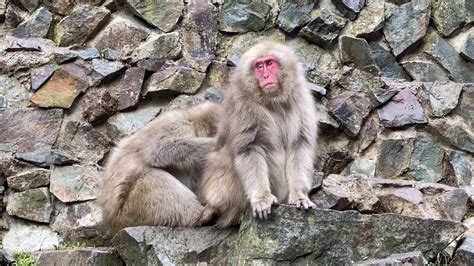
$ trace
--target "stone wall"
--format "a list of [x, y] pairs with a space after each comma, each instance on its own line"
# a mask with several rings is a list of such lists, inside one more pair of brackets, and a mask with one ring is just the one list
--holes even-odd
[[414, 217], [461, 221], [470, 226], [474, 143], [474, 11], [474, 2], [466, 0], [361, 0], [357, 1], [327, 0], [289, 1], [285, 0], [239, 1], [171, 0], [165, 1], [115, 0], [0, 0], [1, 41], [0, 46], [0, 154], [2, 246], [10, 255], [12, 250], [32, 251], [53, 249], [63, 242], [100, 245], [105, 242], [97, 228], [101, 218], [94, 203], [101, 169], [113, 145], [167, 110], [197, 104], [206, 100], [222, 100], [229, 74], [238, 63], [240, 54], [253, 44], [266, 39], [285, 42], [295, 48], [304, 66], [320, 115], [320, 138], [316, 163], [318, 184], [313, 198], [320, 207], [365, 212], [392, 212]]

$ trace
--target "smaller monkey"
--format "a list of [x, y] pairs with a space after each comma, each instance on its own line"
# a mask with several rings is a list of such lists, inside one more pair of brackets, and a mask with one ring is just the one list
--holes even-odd
[[254, 216], [260, 219], [267, 219], [271, 212], [272, 205], [279, 202], [286, 203], [305, 209], [314, 208], [315, 204], [308, 197], [311, 185], [317, 138], [317, 119], [314, 101], [306, 82], [304, 74], [293, 50], [285, 45], [272, 42], [263, 42], [251, 48], [243, 54], [232, 78], [228, 92], [222, 105], [223, 115], [218, 127], [218, 139], [215, 151], [209, 154], [202, 185], [199, 191], [201, 200], [205, 203], [207, 209], [216, 211], [218, 215], [217, 225], [224, 228], [239, 223], [246, 207], [250, 206]]
[[104, 224], [109, 228], [108, 233], [115, 233], [119, 230], [126, 227], [144, 225], [175, 226], [183, 227], [200, 225], [208, 219], [195, 193], [209, 152], [214, 146], [217, 120], [220, 106], [216, 103], [205, 103], [186, 110], [178, 110], [166, 112], [132, 135], [120, 141], [106, 165], [97, 201], [102, 210]]

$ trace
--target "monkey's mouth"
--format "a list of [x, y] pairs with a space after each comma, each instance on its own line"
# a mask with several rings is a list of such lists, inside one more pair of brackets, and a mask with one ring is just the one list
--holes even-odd
[[271, 93], [275, 93], [277, 91], [278, 87], [276, 83], [268, 83], [264, 85], [262, 89], [264, 93], [270, 94]]

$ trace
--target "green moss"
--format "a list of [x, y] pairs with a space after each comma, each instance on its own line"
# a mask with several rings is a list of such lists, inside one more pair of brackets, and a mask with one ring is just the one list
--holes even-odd
[[60, 38], [57, 33], [57, 26], [59, 22], [62, 18], [62, 16], [57, 15], [53, 15], [53, 19], [51, 23], [50, 27], [47, 34], [47, 38], [51, 39], [52, 40], [57, 44], [59, 43], [59, 40]]
[[37, 265], [36, 261], [32, 258], [30, 254], [22, 252], [14, 253], [15, 261], [12, 265], [15, 266], [33, 266]]

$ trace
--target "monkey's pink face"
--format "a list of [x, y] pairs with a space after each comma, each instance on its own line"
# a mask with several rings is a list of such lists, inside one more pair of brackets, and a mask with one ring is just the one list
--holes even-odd
[[253, 66], [254, 73], [258, 81], [260, 87], [264, 93], [271, 93], [275, 92], [278, 88], [278, 79], [279, 63], [277, 59], [271, 56], [267, 56], [258, 58], [254, 61]]

